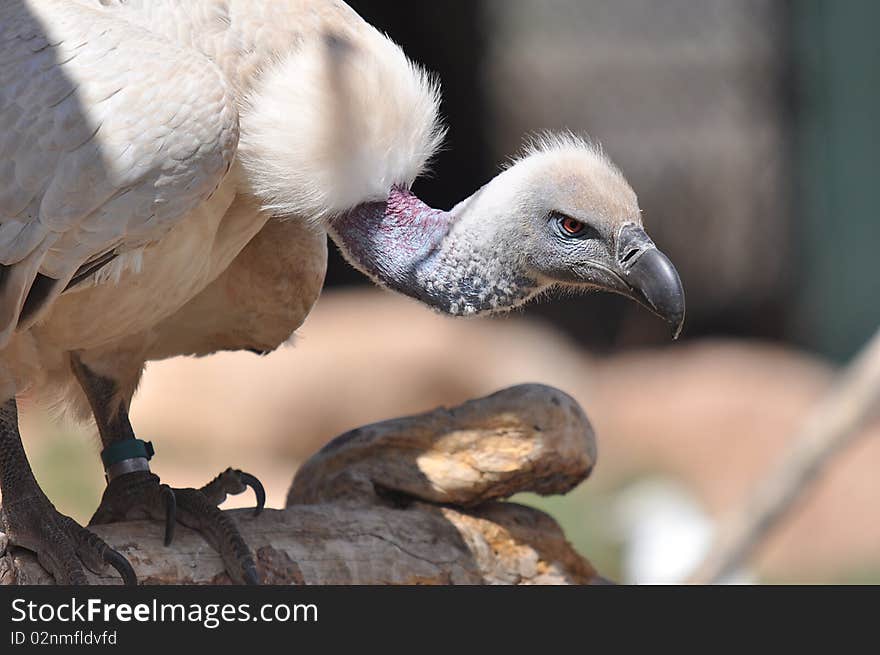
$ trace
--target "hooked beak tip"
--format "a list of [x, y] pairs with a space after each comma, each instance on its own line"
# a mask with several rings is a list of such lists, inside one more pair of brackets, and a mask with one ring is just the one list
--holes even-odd
[[633, 298], [672, 326], [673, 339], [678, 339], [683, 329], [686, 311], [684, 289], [677, 271], [666, 255], [656, 248], [641, 228], [636, 226], [630, 226], [627, 230], [621, 232], [622, 252], [637, 253], [621, 262], [623, 278], [629, 285]]
[[680, 336], [684, 326], [684, 313], [677, 321], [669, 321], [673, 328], [673, 332], [672, 336], [673, 340], [677, 340]]

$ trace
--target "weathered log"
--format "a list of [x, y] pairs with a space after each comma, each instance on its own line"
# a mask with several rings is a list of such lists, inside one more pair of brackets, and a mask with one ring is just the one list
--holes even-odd
[[441, 408], [415, 416], [393, 419], [357, 428], [331, 441], [299, 469], [287, 498], [288, 505], [321, 502], [365, 504], [380, 501], [384, 490], [435, 503], [446, 503], [466, 507], [526, 490], [549, 494], [567, 492], [590, 474], [596, 458], [595, 438], [587, 417], [574, 399], [553, 387], [532, 384], [512, 387], [451, 409]]
[[[589, 422], [577, 403], [563, 392], [541, 385], [521, 385], [456, 407], [364, 426], [336, 438], [300, 468], [290, 490], [286, 510], [266, 510], [257, 518], [248, 510], [230, 510], [255, 553], [264, 582], [274, 584], [482, 584], [585, 584], [602, 581], [590, 564], [569, 545], [554, 519], [532, 508], [498, 500], [518, 492], [565, 493], [589, 475], [595, 463], [595, 441]], [[129, 559], [143, 584], [200, 584], [229, 583], [219, 556], [193, 531], [180, 527], [172, 547], [163, 547], [161, 524], [144, 521], [94, 527], [95, 531]], [[52, 578], [27, 550], [0, 547], [0, 584], [52, 584]], [[89, 575], [95, 584], [118, 584], [118, 575]]]

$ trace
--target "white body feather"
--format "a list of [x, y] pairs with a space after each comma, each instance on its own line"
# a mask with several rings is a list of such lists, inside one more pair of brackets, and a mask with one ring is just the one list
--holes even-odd
[[412, 65], [399, 47], [371, 28], [352, 33], [342, 28], [302, 44], [296, 55], [273, 65], [265, 74], [260, 86], [248, 96], [242, 119], [246, 126], [239, 153], [253, 191], [267, 202], [267, 209], [282, 214], [324, 219], [366, 201], [383, 201], [393, 185], [410, 186], [439, 146], [444, 134], [438, 123], [439, 91], [423, 71]]

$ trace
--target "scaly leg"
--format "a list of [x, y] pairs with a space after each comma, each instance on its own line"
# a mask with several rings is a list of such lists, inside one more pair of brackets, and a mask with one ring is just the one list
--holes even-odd
[[0, 406], [0, 492], [3, 496], [0, 511], [0, 524], [11, 543], [35, 552], [41, 565], [51, 573], [58, 584], [88, 584], [83, 565], [96, 573], [103, 573], [109, 564], [121, 574], [126, 584], [137, 585], [136, 576], [129, 562], [97, 536], [68, 517], [59, 513], [41, 490], [30, 468], [19, 434], [16, 402], [13, 397]]
[[265, 490], [254, 476], [229, 468], [201, 489], [188, 488], [174, 489], [160, 482], [158, 476], [150, 472], [148, 460], [152, 453], [145, 449], [146, 444], [136, 438], [129, 420], [126, 403], [122, 401], [115, 381], [92, 372], [77, 356], [72, 355], [72, 367], [91, 405], [104, 448], [102, 455], [108, 480], [100, 505], [90, 521], [90, 525], [140, 519], [164, 520], [165, 524], [165, 542], [168, 546], [173, 538], [175, 522], [179, 522], [199, 532], [222, 557], [229, 575], [238, 584], [260, 584], [251, 552], [233, 521], [217, 507], [230, 494], [242, 493], [248, 486], [253, 488], [257, 497], [256, 515], [260, 512], [265, 502]]

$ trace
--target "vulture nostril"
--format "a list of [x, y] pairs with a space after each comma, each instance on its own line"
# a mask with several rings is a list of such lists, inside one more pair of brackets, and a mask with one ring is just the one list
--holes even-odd
[[637, 248], [631, 248], [621, 260], [622, 264], [627, 264], [633, 257], [641, 251]]

